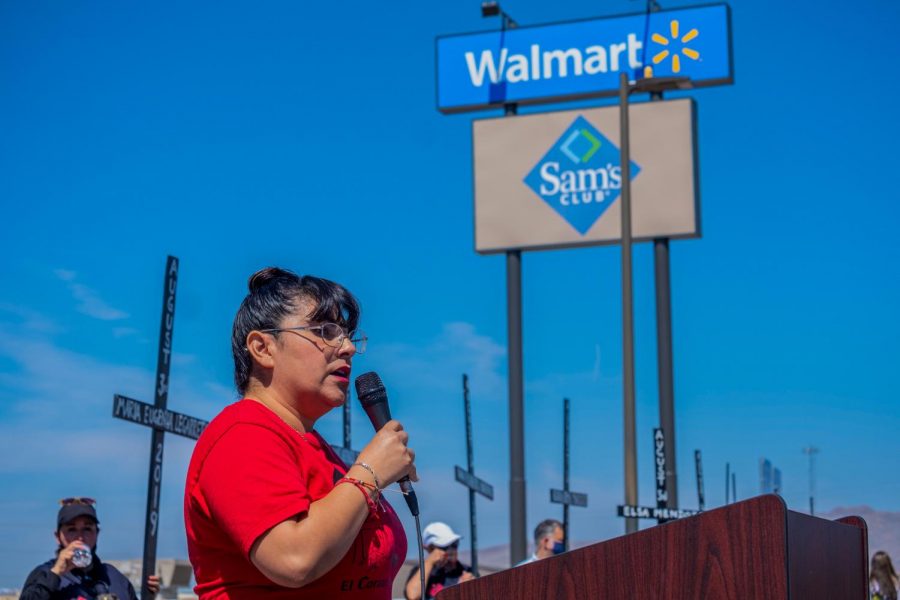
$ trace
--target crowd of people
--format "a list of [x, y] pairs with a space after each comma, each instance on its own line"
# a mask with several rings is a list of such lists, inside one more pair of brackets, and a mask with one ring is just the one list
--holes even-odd
[[[387, 600], [407, 552], [407, 540], [399, 518], [382, 493], [386, 487], [405, 478], [416, 481], [415, 456], [401, 422], [389, 420], [372, 437], [352, 464], [345, 464], [314, 428], [318, 419], [347, 401], [354, 356], [363, 352], [368, 339], [359, 328], [360, 306], [356, 298], [340, 284], [312, 276], [300, 276], [280, 268], [267, 268], [253, 274], [233, 323], [231, 340], [235, 385], [242, 399], [224, 408], [206, 427], [193, 450], [184, 493], [184, 513], [189, 555], [200, 598], [229, 598], [233, 600], [326, 598]], [[56, 555], [30, 572], [21, 594], [21, 600], [137, 600], [134, 587], [122, 573], [99, 558], [96, 547], [100, 529], [93, 498], [63, 498], [54, 533]], [[409, 574], [403, 591], [407, 600], [429, 600], [444, 588], [474, 579], [476, 575], [457, 558], [460, 535], [443, 522], [430, 523], [423, 531], [424, 562], [422, 575], [417, 566]], [[534, 553], [517, 567], [564, 552], [566, 533], [561, 522], [547, 518], [534, 529]], [[888, 554], [879, 551], [872, 559], [870, 589], [873, 600], [896, 600], [900, 584]], [[161, 584], [156, 574], [146, 574], [147, 588], [155, 595]]]
[[[406, 555], [407, 543], [399, 518], [381, 492], [402, 477], [416, 481], [415, 456], [402, 425], [393, 419], [376, 432], [353, 464], [345, 465], [314, 428], [318, 419], [347, 401], [353, 357], [365, 350], [367, 338], [359, 328], [359, 301], [341, 284], [311, 276], [300, 276], [280, 268], [265, 268], [249, 277], [248, 291], [235, 316], [231, 335], [235, 385], [242, 399], [230, 405], [211, 421], [198, 440], [189, 466], [184, 497], [185, 528], [199, 597], [258, 598], [390, 598], [392, 583]], [[96, 547], [100, 529], [93, 498], [64, 498], [54, 534], [58, 545], [55, 557], [35, 568], [27, 577], [21, 597], [25, 600], [68, 600], [101, 598], [136, 600], [134, 587], [122, 573], [99, 558]], [[460, 536], [444, 523], [435, 522], [424, 529], [426, 589], [422, 590], [417, 568], [410, 575], [404, 591], [408, 599], [432, 598], [442, 588], [474, 578], [470, 568], [457, 561]], [[551, 529], [552, 542], [540, 539], [533, 560], [553, 552], [559, 529]], [[146, 584], [153, 595], [161, 588], [158, 576], [149, 573]]]
[[[94, 499], [85, 497], [61, 499], [53, 536], [57, 544], [55, 556], [34, 568], [25, 581], [19, 600], [137, 600], [135, 589], [126, 577], [112, 565], [102, 562], [97, 553], [97, 545], [100, 529]], [[423, 529], [425, 592], [423, 596], [418, 566], [411, 568], [403, 591], [406, 600], [432, 600], [442, 589], [475, 579], [472, 569], [459, 560], [458, 549], [462, 537], [444, 522], [432, 522]], [[871, 560], [869, 584], [869, 600], [897, 600], [900, 593], [900, 580], [889, 555], [883, 551], [876, 551]], [[534, 552], [530, 557], [515, 566], [520, 566], [563, 553], [565, 533], [562, 523], [554, 519], [547, 519], [536, 525], [533, 536]], [[151, 573], [146, 577], [149, 591], [155, 595], [160, 589], [160, 577]]]

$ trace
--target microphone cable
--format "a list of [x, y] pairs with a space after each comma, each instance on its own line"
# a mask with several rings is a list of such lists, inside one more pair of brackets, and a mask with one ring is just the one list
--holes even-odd
[[421, 600], [426, 600], [426, 584], [424, 570], [424, 549], [419, 515], [418, 510], [414, 516], [416, 528], [418, 547], [419, 570], [421, 590]]

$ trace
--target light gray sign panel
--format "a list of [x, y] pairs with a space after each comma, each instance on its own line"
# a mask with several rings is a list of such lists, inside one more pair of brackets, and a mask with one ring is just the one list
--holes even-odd
[[[475, 249], [482, 254], [516, 249], [547, 249], [618, 243], [621, 237], [620, 195], [621, 183], [619, 107], [607, 107], [478, 120], [473, 122]], [[699, 193], [696, 180], [695, 103], [689, 99], [632, 104], [630, 109], [633, 237], [638, 242], [660, 237], [685, 238], [700, 236]]]

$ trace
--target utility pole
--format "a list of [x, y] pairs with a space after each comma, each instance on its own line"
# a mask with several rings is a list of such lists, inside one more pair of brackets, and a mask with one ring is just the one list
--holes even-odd
[[726, 505], [730, 504], [730, 485], [731, 481], [730, 468], [730, 463], [726, 462], [725, 471], [725, 489], [726, 493], [725, 496], [725, 503]]
[[819, 449], [811, 445], [802, 449], [803, 453], [807, 455], [809, 459], [809, 472], [808, 476], [809, 482], [809, 512], [811, 516], [814, 516], [815, 478], [815, 455], [819, 453]]

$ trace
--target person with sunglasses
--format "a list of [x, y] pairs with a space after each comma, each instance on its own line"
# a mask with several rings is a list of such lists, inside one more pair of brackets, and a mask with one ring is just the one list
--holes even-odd
[[[458, 561], [458, 547], [461, 536], [455, 533], [447, 524], [440, 522], [433, 522], [426, 526], [422, 533], [422, 539], [427, 555], [424, 562], [424, 571], [426, 583], [426, 592], [424, 598], [430, 600], [439, 592], [445, 588], [456, 584], [471, 580], [475, 578], [470, 568]], [[406, 600], [422, 600], [421, 584], [418, 565], [409, 572], [404, 592]]]
[[[91, 600], [101, 598], [105, 600], [138, 600], [134, 588], [127, 578], [113, 566], [102, 562], [96, 554], [99, 525], [93, 499], [84, 497], [63, 498], [57, 517], [57, 527], [54, 536], [58, 544], [56, 557], [35, 568], [28, 576], [20, 595], [20, 600]], [[160, 580], [158, 576], [152, 574], [148, 579], [148, 587], [154, 595], [160, 590]]]
[[248, 293], [235, 316], [231, 337], [236, 388], [243, 399], [229, 406], [211, 421], [197, 442], [188, 470], [184, 506], [189, 556], [194, 569], [197, 595], [204, 599], [290, 599], [325, 598], [390, 600], [392, 583], [406, 555], [407, 544], [401, 521], [380, 492], [406, 475], [417, 481], [413, 451], [407, 447], [408, 435], [398, 421], [389, 421], [362, 450], [354, 464], [345, 465], [315, 429], [318, 419], [347, 402], [353, 359], [365, 350], [367, 338], [358, 328], [360, 310], [357, 299], [337, 283], [308, 275], [302, 277], [284, 269], [266, 268], [250, 276]]

